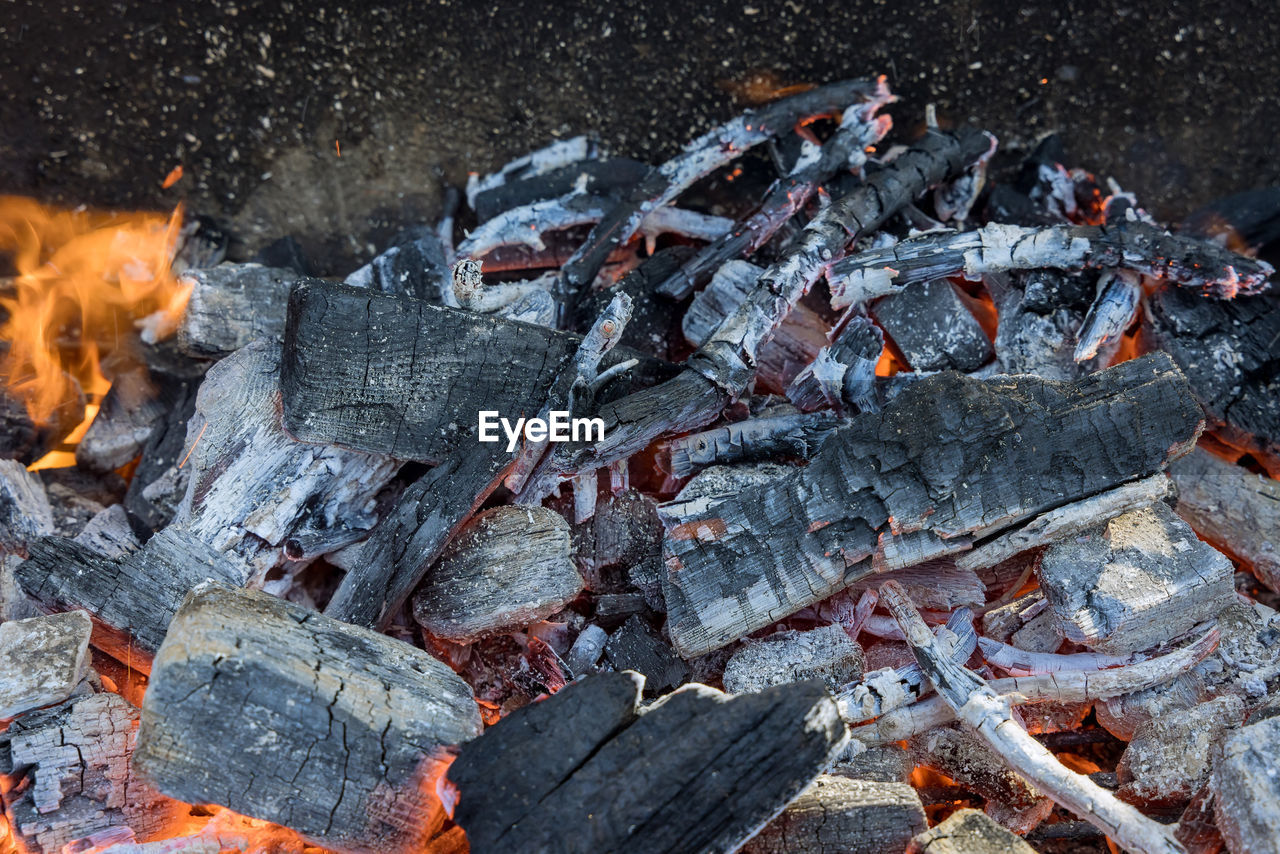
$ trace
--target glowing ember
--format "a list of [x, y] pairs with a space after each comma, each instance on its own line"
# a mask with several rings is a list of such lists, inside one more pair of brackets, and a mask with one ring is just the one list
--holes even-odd
[[57, 408], [80, 395], [99, 396], [110, 387], [100, 368], [101, 357], [121, 350], [139, 319], [155, 313], [178, 318], [184, 309], [189, 289], [179, 285], [171, 269], [181, 221], [181, 208], [168, 215], [149, 213], [122, 214], [48, 208], [24, 197], [0, 197], [0, 251], [11, 254], [18, 274], [0, 304], [7, 315], [0, 336], [8, 346], [0, 370], [9, 391], [23, 402], [35, 424], [46, 425]]

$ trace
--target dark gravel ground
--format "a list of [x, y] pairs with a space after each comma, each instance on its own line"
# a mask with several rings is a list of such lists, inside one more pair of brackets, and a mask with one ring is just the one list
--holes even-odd
[[[894, 109], [901, 138], [919, 128], [925, 101], [934, 101], [945, 119], [977, 122], [999, 135], [1005, 151], [1018, 152], [1049, 129], [1062, 131], [1073, 162], [1118, 179], [1162, 219], [1173, 219], [1216, 196], [1278, 182], [1280, 19], [1273, 1], [1139, 3], [856, 0], [822, 4], [803, 0], [648, 4], [621, 0], [585, 9], [571, 3], [383, 2], [126, 2], [13, 0], [0, 4], [0, 189], [57, 201], [119, 207], [167, 207], [184, 198], [194, 209], [227, 219], [250, 246], [291, 231], [330, 268], [343, 268], [403, 222], [433, 212], [444, 180], [456, 183], [554, 137], [592, 130], [614, 151], [657, 160], [674, 152], [682, 141], [743, 107], [742, 84], [763, 73], [784, 84], [884, 72], [903, 100]], [[180, 163], [186, 176], [168, 191], [160, 183]]]

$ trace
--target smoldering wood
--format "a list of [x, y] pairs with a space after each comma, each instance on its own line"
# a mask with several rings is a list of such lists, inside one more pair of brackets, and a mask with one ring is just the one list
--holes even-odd
[[672, 201], [685, 189], [700, 179], [735, 159], [747, 150], [790, 128], [801, 120], [859, 106], [882, 97], [883, 81], [850, 80], [825, 85], [772, 103], [755, 111], [750, 111], [709, 131], [687, 144], [681, 154], [648, 172], [599, 222], [573, 257], [565, 264], [561, 274], [561, 301], [570, 307], [590, 285], [612, 249], [627, 242], [648, 212]]
[[[156, 657], [146, 697], [133, 768], [163, 793], [190, 803], [218, 803], [246, 815], [290, 826], [316, 844], [341, 852], [417, 852], [445, 819], [434, 786], [446, 763], [441, 749], [479, 735], [480, 721], [470, 687], [444, 664], [406, 643], [328, 618], [266, 594], [206, 584], [184, 600]], [[234, 726], [227, 726], [227, 710], [236, 709]]]
[[0, 623], [0, 719], [11, 719], [35, 709], [64, 701], [73, 694], [90, 673], [89, 642], [92, 625], [88, 614], [83, 611], [72, 611], [66, 613]]
[[[664, 585], [673, 643], [687, 657], [713, 650], [828, 596], [873, 572], [905, 567], [967, 549], [973, 537], [987, 535], [1075, 499], [1154, 474], [1187, 449], [1199, 434], [1201, 417], [1185, 381], [1167, 357], [1156, 354], [1065, 384], [1025, 376], [976, 381], [948, 372], [914, 382], [879, 413], [862, 413], [832, 435], [807, 467], [706, 508], [687, 502], [669, 524], [665, 544], [669, 573]], [[1140, 413], [1140, 430], [1131, 429], [1134, 413]]]
[[[439, 463], [461, 448], [474, 452], [477, 410], [493, 409], [506, 416], [540, 409], [553, 382], [568, 363], [581, 340], [576, 336], [530, 325], [332, 284], [309, 282], [296, 287], [291, 297], [280, 378], [285, 429], [302, 441], [335, 444], [372, 453]], [[636, 369], [614, 381], [626, 387], [668, 375], [656, 360], [642, 360]], [[616, 348], [601, 363], [607, 369], [635, 355]]]
[[1084, 279], [1078, 274], [1067, 275], [1050, 269], [1012, 275], [988, 274], [982, 278], [998, 309], [997, 329], [994, 345], [997, 360], [1004, 373], [1034, 373], [1049, 379], [1068, 380], [1098, 369], [1110, 361], [1115, 345], [1108, 345], [1094, 358], [1079, 362], [1075, 359], [1078, 334], [1084, 321], [1084, 308], [1062, 301], [1061, 294], [1066, 282]]
[[225, 555], [185, 531], [172, 526], [150, 538], [138, 552], [122, 558], [106, 558], [84, 545], [68, 539], [48, 537], [32, 542], [30, 558], [16, 568], [15, 575], [23, 590], [48, 612], [84, 609], [90, 613], [94, 624], [92, 642], [95, 647], [145, 673], [149, 670], [150, 660], [165, 636], [165, 631], [184, 596], [197, 585], [209, 579], [232, 585], [242, 585], [247, 580], [243, 568], [229, 561]]
[[[381, 253], [364, 266], [354, 271], [345, 278], [344, 284], [389, 294], [406, 296], [438, 304], [454, 305], [449, 298], [450, 273], [449, 254], [435, 230], [425, 225], [408, 230], [397, 237], [393, 245]], [[280, 317], [286, 313], [281, 309]]]
[[[14, 459], [25, 465], [31, 464], [53, 449], [83, 420], [86, 401], [78, 383], [67, 374], [63, 375], [76, 393], [72, 399], [65, 401], [51, 413], [48, 424], [37, 424], [31, 417], [24, 401], [5, 388], [0, 389], [0, 459]], [[9, 352], [7, 342], [0, 342], [0, 360]]]
[[1178, 286], [1222, 299], [1262, 292], [1273, 270], [1268, 263], [1237, 254], [1209, 241], [1169, 233], [1158, 227], [1138, 221], [1105, 226], [1069, 225], [1032, 228], [993, 223], [971, 232], [945, 232], [909, 238], [891, 247], [871, 250], [832, 264], [828, 277], [835, 307], [855, 305], [902, 290], [913, 282], [960, 275], [973, 280], [984, 274], [1047, 268], [1065, 270], [1120, 268], [1166, 280]]
[[1026, 524], [1000, 534], [955, 559], [959, 566], [973, 569], [995, 565], [1020, 553], [1066, 539], [1124, 513], [1145, 507], [1163, 499], [1169, 493], [1169, 478], [1161, 474], [1128, 483], [1041, 514]]
[[162, 836], [167, 828], [189, 812], [189, 805], [168, 799], [130, 772], [130, 759], [134, 752], [139, 718], [138, 709], [116, 693], [91, 694], [50, 709], [29, 713], [13, 723], [1, 738], [0, 771], [14, 781], [3, 796], [11, 831], [20, 841], [24, 851], [48, 854], [68, 850], [72, 842], [110, 828], [127, 828], [137, 840], [146, 841]]
[[945, 612], [966, 606], [978, 607], [984, 604], [986, 596], [986, 587], [973, 571], [950, 559], [945, 558], [890, 571], [879, 578], [869, 577], [855, 582], [846, 588], [848, 595], [857, 597], [869, 590], [878, 590], [878, 583], [888, 579], [895, 580], [904, 587], [917, 605], [922, 608]]
[[884, 334], [878, 326], [865, 316], [854, 315], [849, 318], [833, 343], [820, 350], [813, 361], [800, 372], [787, 390], [787, 396], [800, 410], [809, 411], [830, 407], [842, 412], [847, 407], [860, 411], [878, 408], [879, 404], [874, 395], [876, 368], [884, 348]]
[[188, 450], [186, 444], [188, 423], [195, 413], [199, 383], [193, 380], [178, 387], [179, 396], [175, 398], [171, 409], [154, 424], [125, 493], [123, 503], [127, 511], [140, 522], [144, 529], [158, 531], [172, 520], [186, 491], [189, 469], [179, 467]]
[[768, 241], [786, 221], [805, 208], [819, 188], [839, 171], [847, 169], [860, 170], [866, 161], [865, 149], [880, 141], [893, 124], [889, 116], [876, 116], [876, 111], [895, 100], [881, 77], [876, 97], [845, 110], [838, 128], [818, 151], [806, 141], [787, 175], [772, 184], [758, 208], [748, 217], [736, 223], [730, 232], [706, 246], [658, 286], [659, 293], [681, 300], [710, 280], [715, 272], [726, 262], [751, 255]]
[[[994, 668], [1016, 676], [1043, 674], [1079, 670], [1083, 671], [1100, 670], [1134, 663], [1145, 658], [1143, 654], [1116, 655], [1088, 652], [1057, 654], [1053, 652], [1061, 645], [1061, 639], [1054, 630], [1047, 650], [1032, 649], [999, 642], [989, 638], [978, 638], [983, 659]], [[1026, 633], [1026, 626], [1011, 639], [1020, 642]]]
[[915, 283], [879, 301], [871, 310], [872, 315], [912, 370], [923, 371], [951, 369], [967, 373], [978, 369], [995, 358], [992, 343], [976, 318], [962, 300], [955, 286], [947, 279], [934, 279]]
[[585, 627], [577, 637], [565, 658], [565, 662], [569, 668], [573, 677], [593, 672], [602, 655], [608, 639], [608, 634], [604, 629], [597, 625], [592, 624]]
[[192, 357], [204, 359], [221, 359], [257, 339], [280, 339], [283, 334], [287, 302], [291, 288], [305, 278], [292, 270], [269, 267], [254, 263], [224, 263], [212, 268], [190, 271], [180, 278], [179, 283], [192, 289], [177, 335], [178, 347]]
[[1185, 710], [1178, 710], [1140, 726], [1124, 751], [1116, 768], [1121, 796], [1133, 802], [1150, 805], [1185, 805], [1209, 781], [1212, 755], [1225, 733], [1243, 721], [1245, 714], [1245, 702], [1237, 696], [1225, 695]]
[[[287, 434], [281, 421], [278, 382], [280, 374], [279, 348], [273, 343], [258, 340], [212, 367], [197, 395], [195, 413], [187, 426], [185, 465], [190, 467], [190, 481], [172, 522], [249, 568], [249, 578], [258, 581], [291, 556], [310, 556], [331, 550], [359, 539], [376, 524], [375, 497], [397, 472], [400, 463], [385, 456], [301, 442]], [[302, 555], [294, 543], [306, 543], [311, 555]]]
[[43, 483], [20, 463], [12, 459], [0, 459], [0, 557], [7, 555], [25, 555], [28, 543], [39, 537], [52, 534], [55, 528], [54, 515]]
[[831, 690], [862, 677], [864, 662], [863, 650], [839, 625], [829, 625], [806, 631], [783, 631], [759, 640], [747, 640], [730, 658], [724, 670], [723, 679], [726, 691], [737, 694], [758, 692], [774, 685], [820, 678]]
[[1198, 447], [1190, 454], [1174, 462], [1170, 467], [1170, 475], [1177, 488], [1176, 512], [1193, 527], [1198, 535], [1247, 564], [1256, 576], [1273, 591], [1280, 591], [1280, 485], [1274, 480], [1258, 475]]
[[481, 194], [516, 181], [526, 180], [550, 173], [563, 168], [579, 166], [584, 162], [598, 159], [601, 155], [598, 141], [586, 135], [579, 135], [568, 139], [556, 140], [543, 147], [511, 160], [496, 171], [482, 177], [475, 173], [469, 174], [465, 191], [468, 204], [474, 209]]
[[1202, 299], [1174, 288], [1161, 288], [1144, 300], [1142, 344], [1166, 350], [1186, 373], [1194, 394], [1205, 410], [1211, 430], [1228, 443], [1255, 455], [1274, 477], [1280, 470], [1280, 294], [1271, 293], [1225, 301]]
[[604, 658], [615, 671], [634, 671], [643, 675], [645, 682], [644, 689], [647, 695], [659, 695], [682, 684], [688, 680], [690, 673], [688, 665], [680, 659], [666, 642], [654, 634], [639, 616], [632, 616], [618, 629], [612, 633], [604, 648]]
[[982, 616], [982, 632], [984, 636], [1001, 643], [1010, 643], [1013, 635], [1026, 626], [1034, 619], [1046, 613], [1048, 605], [1041, 590], [1037, 589], [1012, 600], [1003, 605], [989, 609]]
[[1123, 847], [1144, 854], [1187, 854], [1185, 849], [1167, 829], [1118, 799], [1089, 779], [1066, 768], [1012, 718], [1012, 706], [976, 674], [955, 662], [937, 641], [903, 591], [892, 581], [881, 587], [881, 596], [899, 623], [918, 662], [946, 704], [1004, 760], [1048, 797], [1103, 830]]
[[1106, 271], [1099, 280], [1099, 289], [1097, 297], [1085, 315], [1078, 333], [1078, 342], [1073, 355], [1074, 361], [1083, 362], [1095, 358], [1101, 349], [1110, 344], [1117, 342], [1136, 317], [1143, 291], [1141, 276], [1128, 270]]
[[784, 412], [775, 415], [771, 413], [680, 437], [664, 443], [672, 476], [680, 478], [689, 477], [698, 470], [709, 465], [767, 460], [783, 457], [810, 459], [825, 440], [843, 421], [836, 414], [829, 412]]
[[506, 211], [536, 202], [562, 196], [576, 188], [595, 196], [615, 196], [624, 192], [644, 177], [650, 166], [639, 161], [624, 157], [602, 157], [572, 163], [518, 180], [511, 181], [474, 193], [471, 203], [479, 221], [483, 223]]
[[[795, 306], [781, 322], [771, 340], [762, 346], [757, 367], [757, 377], [764, 387], [780, 392], [785, 390], [798, 373], [815, 359], [820, 349], [826, 345], [830, 327], [819, 314], [803, 304]], [[685, 337], [695, 347], [702, 346], [727, 318], [735, 313], [749, 297], [763, 272], [762, 268], [743, 260], [731, 260], [720, 267], [712, 278], [709, 285], [695, 296], [683, 317], [682, 330]]]
[[[731, 697], [704, 685], [690, 684], [659, 700], [637, 718], [634, 709], [640, 687], [628, 673], [590, 676], [541, 702], [516, 710], [463, 749], [448, 774], [461, 793], [455, 819], [466, 830], [474, 852], [532, 850], [657, 852], [675, 850], [731, 852], [797, 797], [833, 758], [843, 744], [843, 732], [832, 700], [817, 682], [778, 686], [761, 693]], [[529, 773], [506, 773], [512, 755], [522, 756]], [[615, 784], [625, 774], [628, 786]]]
[[899, 854], [913, 836], [928, 827], [920, 797], [910, 785], [899, 782], [880, 783], [822, 774], [777, 817], [740, 849], [745, 854], [822, 854], [832, 851], [861, 854]]
[[616, 494], [611, 494], [599, 502], [591, 519], [586, 523], [576, 526], [573, 533], [576, 564], [592, 590], [625, 590], [625, 571], [661, 559], [662, 524], [658, 516], [656, 500], [633, 489], [628, 489]]
[[1280, 771], [1277, 767], [1276, 743], [1280, 743], [1280, 718], [1271, 717], [1248, 725], [1227, 737], [1214, 761], [1210, 786], [1214, 796], [1213, 809], [1217, 824], [1231, 854], [1280, 852], [1280, 839], [1274, 831], [1280, 821]]
[[694, 253], [690, 246], [673, 246], [661, 249], [646, 259], [611, 288], [583, 296], [571, 318], [575, 328], [585, 328], [601, 312], [616, 293], [626, 293], [634, 303], [632, 318], [623, 333], [618, 345], [662, 360], [676, 361], [682, 354], [679, 311], [673, 303], [657, 295], [656, 286]]
[[1123, 654], [1147, 649], [1171, 639], [1212, 618], [1235, 599], [1231, 561], [1204, 542], [1167, 505], [1158, 502], [1143, 509], [1127, 512], [1045, 549], [1037, 571], [1043, 591], [1066, 639], [1102, 653]]
[[865, 749], [851, 742], [850, 747], [861, 749], [856, 755], [848, 756], [855, 751], [849, 750], [828, 769], [827, 774], [858, 780], [866, 780], [876, 782], [885, 782], [908, 783], [913, 767], [910, 758], [902, 745], [893, 744]]
[[505, 505], [482, 512], [457, 533], [413, 596], [413, 618], [432, 635], [459, 642], [470, 642], [482, 636], [516, 629], [550, 616], [577, 596], [584, 584], [572, 561], [569, 525], [561, 516], [541, 506], [523, 507]]
[[1019, 836], [1001, 825], [981, 811], [967, 808], [958, 810], [934, 827], [914, 837], [906, 848], [907, 854], [1035, 854], [1036, 850]]

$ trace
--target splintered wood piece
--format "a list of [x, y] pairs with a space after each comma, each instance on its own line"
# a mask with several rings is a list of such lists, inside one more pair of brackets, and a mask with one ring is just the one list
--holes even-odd
[[1202, 418], [1183, 378], [1165, 355], [1130, 361], [1069, 384], [1022, 376], [981, 381], [946, 372], [913, 383], [879, 413], [862, 413], [831, 435], [808, 466], [715, 503], [682, 502], [677, 516], [667, 518], [665, 593], [673, 642], [686, 658], [709, 652], [838, 591], [870, 573], [914, 565], [966, 549], [972, 537], [987, 535], [1069, 502], [1154, 474], [1195, 442]]
[[122, 558], [110, 559], [75, 541], [61, 538], [44, 538], [31, 544], [31, 556], [14, 571], [23, 590], [47, 611], [86, 609], [94, 621], [92, 645], [134, 668], [147, 672], [151, 657], [159, 647], [171, 618], [186, 594], [206, 579], [237, 586], [246, 583], [244, 571], [225, 556], [181, 529], [170, 527], [150, 539], [138, 552]]
[[1164, 806], [1185, 805], [1208, 782], [1212, 755], [1224, 733], [1241, 722], [1245, 716], [1245, 703], [1239, 696], [1225, 695], [1187, 709], [1172, 711], [1139, 727], [1121, 757], [1116, 769], [1121, 795], [1131, 802]]
[[[313, 281], [295, 287], [291, 297], [280, 380], [286, 429], [302, 441], [333, 444], [394, 457], [440, 463], [460, 449], [470, 453], [486, 450], [477, 441], [477, 411], [490, 409], [511, 420], [536, 413], [547, 399], [547, 393], [579, 347], [580, 337], [519, 322], [428, 304], [424, 301]], [[646, 358], [628, 376], [653, 377], [662, 364]], [[616, 348], [603, 358], [601, 368], [609, 368], [633, 356]]]
[[273, 268], [251, 263], [224, 263], [212, 268], [190, 271], [181, 277], [179, 283], [192, 289], [177, 336], [178, 347], [184, 352], [196, 358], [221, 359], [253, 341], [261, 339], [279, 339], [283, 336], [287, 304], [291, 288], [304, 278], [292, 270]]
[[848, 406], [860, 411], [880, 408], [874, 397], [875, 371], [884, 348], [884, 335], [881, 329], [867, 317], [855, 315], [850, 317], [834, 342], [820, 351], [813, 361], [798, 374], [787, 391], [787, 396], [797, 407], [806, 412], [829, 407], [842, 411]]
[[189, 812], [189, 805], [166, 798], [131, 773], [130, 762], [138, 732], [139, 711], [118, 694], [106, 693], [87, 696], [51, 709], [30, 713], [13, 723], [4, 735], [0, 771], [11, 781], [3, 797], [11, 831], [19, 839], [22, 851], [34, 854], [56, 854], [70, 849], [69, 843], [111, 828], [127, 828], [135, 839], [144, 842], [164, 835], [165, 830]]
[[822, 774], [777, 817], [740, 849], [743, 854], [826, 854], [835, 850], [847, 854], [887, 854], [901, 852], [914, 835], [925, 830], [928, 825], [919, 796], [909, 784], [898, 782], [876, 782]]
[[1227, 737], [1214, 763], [1210, 785], [1214, 796], [1214, 814], [1230, 854], [1275, 854], [1280, 851], [1280, 836], [1275, 832], [1280, 823], [1280, 764], [1276, 749], [1280, 741], [1280, 717], [1270, 717], [1245, 726]]
[[435, 787], [447, 761], [442, 749], [478, 735], [481, 721], [470, 688], [445, 665], [406, 643], [333, 620], [265, 594], [210, 585], [191, 593], [175, 616], [150, 676], [133, 768], [162, 792], [190, 803], [218, 803], [243, 814], [289, 826], [314, 843], [336, 851], [378, 854], [419, 851], [445, 818]]
[[251, 580], [259, 581], [272, 569], [288, 560], [311, 558], [360, 539], [375, 525], [374, 502], [377, 494], [395, 474], [400, 464], [389, 457], [300, 442], [286, 433], [281, 422], [277, 384], [280, 371], [278, 346], [261, 341], [249, 344], [211, 368], [197, 396], [196, 413], [188, 425], [186, 466], [192, 468], [187, 493], [172, 522], [249, 567]]
[[83, 610], [0, 623], [0, 719], [11, 719], [28, 711], [63, 701], [69, 697], [89, 674], [91, 669], [88, 651], [92, 624], [88, 614]]
[[907, 847], [907, 854], [1035, 854], [1035, 850], [1020, 837], [978, 810], [966, 808], [957, 811], [936, 826], [916, 836]]
[[1270, 293], [1227, 301], [1204, 299], [1178, 288], [1165, 287], [1145, 298], [1141, 342], [1149, 348], [1166, 350], [1187, 375], [1194, 395], [1204, 408], [1211, 430], [1227, 443], [1254, 454], [1273, 477], [1280, 476], [1280, 371], [1275, 368], [1280, 359], [1280, 293]]
[[750, 640], [734, 653], [725, 666], [723, 679], [726, 691], [737, 694], [758, 692], [775, 685], [820, 678], [831, 690], [860, 678], [864, 667], [863, 649], [852, 640], [841, 626], [834, 624], [807, 631], [783, 631], [760, 640]]
[[[455, 820], [467, 831], [475, 854], [512, 850], [580, 852], [624, 851], [642, 854], [680, 850], [731, 852], [784, 808], [832, 761], [845, 742], [834, 702], [818, 682], [778, 686], [761, 693], [731, 697], [704, 685], [687, 685], [633, 716], [639, 687], [628, 674], [589, 676], [543, 701], [515, 711], [467, 746], [447, 774], [460, 792]], [[511, 756], [522, 756], [520, 774], [510, 774]]]
[[1253, 473], [1244, 468], [1198, 448], [1190, 454], [1174, 462], [1170, 467], [1170, 474], [1179, 494], [1175, 511], [1192, 526], [1199, 535], [1247, 564], [1261, 581], [1274, 591], [1280, 592], [1280, 482]]
[[37, 538], [55, 533], [55, 522], [53, 512], [43, 482], [20, 463], [11, 459], [0, 459], [0, 557], [7, 555], [25, 555], [28, 543]]
[[962, 300], [955, 286], [945, 278], [915, 283], [878, 302], [872, 309], [872, 315], [914, 371], [927, 371], [951, 369], [967, 373], [975, 371], [995, 358], [991, 341], [976, 318]]
[[489, 634], [514, 630], [547, 617], [571, 601], [583, 589], [583, 581], [573, 563], [569, 524], [558, 514], [541, 506], [521, 507], [505, 505], [480, 513], [452, 540], [413, 597], [413, 618], [432, 635], [458, 642], [470, 642]]
[[1225, 556], [1197, 538], [1193, 530], [1166, 505], [1158, 502], [1144, 509], [1131, 511], [1046, 549], [1037, 568], [1041, 586], [1066, 639], [1103, 653], [1122, 654], [1148, 649], [1173, 638], [1210, 619], [1235, 601], [1232, 564]]

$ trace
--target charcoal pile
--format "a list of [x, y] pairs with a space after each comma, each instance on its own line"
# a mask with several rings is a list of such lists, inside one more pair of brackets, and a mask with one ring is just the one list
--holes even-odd
[[227, 238], [196, 217], [83, 223], [114, 255], [87, 258], [109, 313], [31, 311], [66, 299], [67, 244], [27, 247], [3, 298], [6, 389], [0, 402], [0, 783], [5, 849], [31, 854], [203, 852], [889, 852], [1130, 851], [1152, 854], [1279, 851], [1280, 756], [1280, 300], [1269, 284], [1280, 227], [1280, 193], [1227, 198], [1172, 230], [1152, 220], [1133, 196], [1075, 166], [1052, 135], [1028, 151], [1004, 152], [982, 129], [948, 126], [922, 105], [924, 132], [892, 143], [884, 78], [806, 88], [708, 130], [667, 163], [644, 164], [579, 137], [559, 141], [468, 182], [438, 223], [413, 223], [368, 263], [342, 277], [316, 278], [288, 239], [258, 259], [230, 259]]

